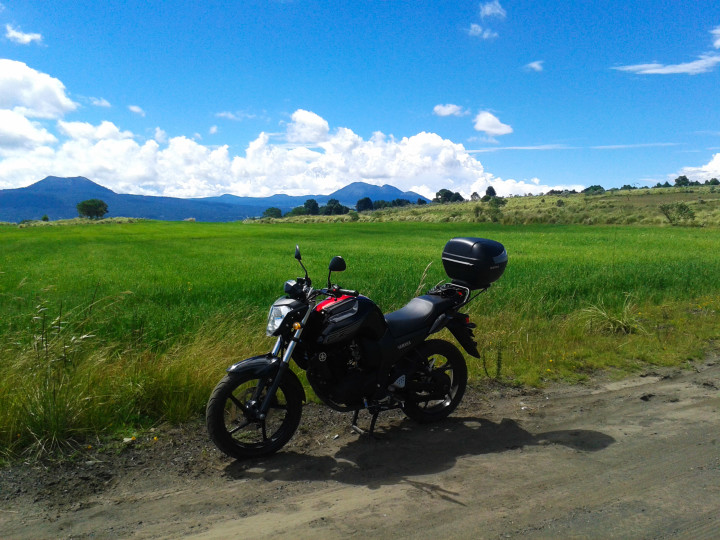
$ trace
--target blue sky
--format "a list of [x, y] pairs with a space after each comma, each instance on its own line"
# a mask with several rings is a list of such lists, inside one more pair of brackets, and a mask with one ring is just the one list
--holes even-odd
[[699, 181], [720, 176], [720, 2], [539, 2], [261, 1], [221, 2], [73, 1], [0, 1], [0, 188], [22, 187], [49, 175], [83, 175], [119, 192], [182, 196], [328, 193], [357, 179], [432, 194], [442, 188], [481, 193], [492, 184], [500, 194], [536, 193], [558, 187], [653, 185], [685, 174]]

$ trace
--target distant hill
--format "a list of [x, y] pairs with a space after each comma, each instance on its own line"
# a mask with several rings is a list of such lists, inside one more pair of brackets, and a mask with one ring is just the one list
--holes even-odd
[[107, 217], [131, 217], [174, 221], [192, 218], [201, 221], [232, 221], [261, 216], [267, 208], [276, 207], [286, 212], [312, 198], [322, 205], [331, 199], [336, 199], [346, 206], [353, 207], [360, 198], [369, 197], [373, 200], [390, 200], [402, 198], [415, 202], [420, 198], [426, 199], [413, 192], [403, 192], [389, 185], [380, 187], [360, 182], [353, 183], [329, 195], [292, 196], [279, 194], [268, 197], [238, 197], [230, 194], [215, 197], [188, 199], [166, 197], [119, 194], [84, 177], [65, 178], [50, 176], [24, 188], [0, 190], [0, 221], [18, 222], [24, 220], [38, 220], [45, 214], [52, 220], [77, 217], [76, 204], [81, 201], [94, 198], [101, 199], [108, 204], [109, 211]]

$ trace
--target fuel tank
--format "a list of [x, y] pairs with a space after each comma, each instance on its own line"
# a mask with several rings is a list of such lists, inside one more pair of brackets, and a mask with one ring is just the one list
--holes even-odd
[[312, 325], [310, 331], [316, 335], [316, 345], [327, 346], [333, 345], [356, 338], [363, 338], [371, 340], [378, 340], [385, 334], [387, 327], [383, 314], [377, 305], [367, 297], [361, 296], [342, 296], [338, 298], [330, 298], [317, 305], [310, 321]]

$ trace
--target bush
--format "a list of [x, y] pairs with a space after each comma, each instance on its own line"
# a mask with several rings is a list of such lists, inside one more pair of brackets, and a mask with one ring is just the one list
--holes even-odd
[[667, 203], [659, 206], [660, 211], [673, 226], [691, 222], [695, 219], [695, 215], [692, 209], [684, 202], [677, 202], [673, 203]]

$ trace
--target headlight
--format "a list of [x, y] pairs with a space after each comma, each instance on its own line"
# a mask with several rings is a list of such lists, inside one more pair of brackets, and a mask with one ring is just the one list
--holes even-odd
[[279, 304], [276, 302], [271, 308], [269, 312], [266, 333], [268, 336], [272, 336], [279, 328], [284, 318], [293, 310], [292, 306]]

